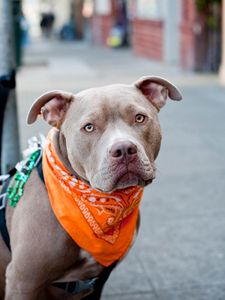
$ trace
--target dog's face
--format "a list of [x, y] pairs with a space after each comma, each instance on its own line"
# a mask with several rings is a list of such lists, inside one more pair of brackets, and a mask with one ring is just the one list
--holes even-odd
[[145, 185], [151, 181], [155, 175], [154, 161], [159, 151], [161, 135], [156, 109], [150, 105], [148, 101], [140, 92], [137, 88], [123, 85], [114, 85], [101, 88], [87, 90], [76, 95], [75, 100], [68, 111], [65, 119], [61, 127], [62, 132], [66, 139], [68, 158], [74, 170], [82, 177], [88, 180], [93, 188], [99, 189], [107, 192], [118, 189], [136, 185]]
[[66, 153], [68, 159], [74, 171], [81, 177], [88, 181], [93, 188], [106, 192], [110, 192], [114, 190], [139, 185], [144, 186], [152, 182], [155, 176], [155, 167], [154, 162], [159, 152], [161, 139], [161, 133], [158, 118], [158, 112], [165, 103], [167, 96], [175, 100], [180, 100], [181, 96], [178, 90], [173, 85], [161, 78], [155, 77], [146, 77], [139, 80], [132, 85], [123, 85], [119, 84], [86, 90], [75, 95], [59, 91], [52, 92], [45, 94], [38, 99], [32, 107], [28, 117], [28, 123], [32, 123], [40, 112], [48, 123], [58, 128], [64, 137]]

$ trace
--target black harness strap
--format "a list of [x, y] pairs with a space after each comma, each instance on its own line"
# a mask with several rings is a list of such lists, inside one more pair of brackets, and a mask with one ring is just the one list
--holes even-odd
[[38, 172], [38, 174], [43, 183], [45, 184], [43, 172], [42, 163], [42, 157], [36, 167], [36, 168]]
[[9, 176], [4, 183], [1, 191], [0, 200], [0, 231], [3, 239], [5, 243], [9, 250], [10, 251], [11, 251], [9, 234], [8, 231], [6, 223], [6, 218], [5, 218], [7, 202], [7, 190], [10, 183], [11, 179], [15, 174], [17, 170], [14, 168], [9, 172]]
[[83, 291], [90, 291], [94, 289], [95, 281], [96, 283], [97, 278], [92, 278], [94, 279], [90, 279], [82, 281], [79, 280], [71, 282], [65, 282], [59, 283], [61, 282], [53, 283], [52, 285], [64, 290], [65, 291], [71, 294], [77, 294]]
[[105, 283], [109, 277], [112, 271], [116, 266], [118, 263], [118, 261], [115, 262], [109, 266], [104, 268], [103, 270], [98, 276], [95, 282], [94, 283], [93, 292], [87, 296], [82, 298], [82, 300], [89, 300], [100, 299], [101, 297], [102, 291]]

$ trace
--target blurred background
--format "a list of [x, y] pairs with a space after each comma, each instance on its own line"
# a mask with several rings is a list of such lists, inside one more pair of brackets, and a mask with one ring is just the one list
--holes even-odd
[[225, 3], [221, 0], [66, 0], [0, 0], [0, 135], [1, 173], [6, 173], [19, 160], [29, 138], [40, 133], [46, 134], [49, 128], [43, 121], [39, 120], [32, 126], [26, 125], [26, 115], [33, 101], [44, 92], [53, 89], [60, 89], [76, 93], [85, 88], [115, 83], [131, 83], [144, 75], [152, 74], [165, 77], [177, 86], [183, 94], [183, 101], [179, 103], [170, 100], [159, 114], [163, 135], [161, 151], [157, 163], [157, 177], [154, 183], [146, 189], [142, 205], [142, 224], [136, 243], [124, 261], [113, 273], [105, 289], [103, 299], [156, 300], [221, 300], [225, 299], [225, 206], [224, 202], [225, 188], [225, 92]]

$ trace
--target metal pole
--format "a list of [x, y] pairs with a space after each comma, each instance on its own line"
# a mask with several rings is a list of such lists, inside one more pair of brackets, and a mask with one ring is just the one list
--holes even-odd
[[222, 60], [220, 68], [220, 72], [219, 77], [220, 75], [220, 80], [221, 84], [225, 85], [225, 0], [223, 0], [222, 3]]
[[[2, 114], [3, 117], [2, 128], [0, 128], [2, 135], [0, 143], [1, 153], [1, 173], [6, 173], [10, 169], [15, 166], [19, 159], [20, 154], [19, 139], [18, 129], [17, 112], [16, 92], [12, 84], [7, 84], [0, 89], [6, 89], [8, 93], [8, 97], [2, 97], [0, 92], [0, 101], [4, 101], [7, 102], [0, 106], [5, 108]], [[0, 75], [7, 78], [12, 72], [15, 68], [15, 45], [13, 27], [13, 21], [12, 8], [13, 0], [0, 0]]]

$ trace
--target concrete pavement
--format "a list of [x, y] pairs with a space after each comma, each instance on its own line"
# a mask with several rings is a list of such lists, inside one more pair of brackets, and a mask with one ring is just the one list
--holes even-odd
[[153, 74], [166, 77], [178, 86], [184, 95], [184, 100], [179, 103], [170, 100], [160, 113], [163, 136], [162, 148], [157, 163], [158, 174], [155, 182], [146, 189], [141, 209], [142, 216], [140, 233], [134, 246], [126, 258], [112, 274], [104, 290], [104, 300], [181, 300], [225, 300], [225, 294], [225, 183], [225, 141], [224, 137], [225, 125], [225, 106], [224, 95], [225, 89], [218, 85], [216, 76], [209, 75], [205, 76], [184, 73], [174, 66], [153, 62], [133, 56], [129, 50], [118, 49], [114, 50], [97, 48], [90, 44], [70, 43], [61, 44], [54, 42], [36, 42], [26, 51], [25, 64], [18, 74], [18, 92], [19, 122], [22, 147], [25, 147], [27, 138], [39, 132], [47, 132], [48, 126], [39, 120], [34, 126], [26, 126], [25, 119], [28, 109], [37, 96], [46, 91], [53, 89], [62, 89], [74, 92], [90, 87], [119, 82], [124, 83], [129, 83], [144, 75]]

